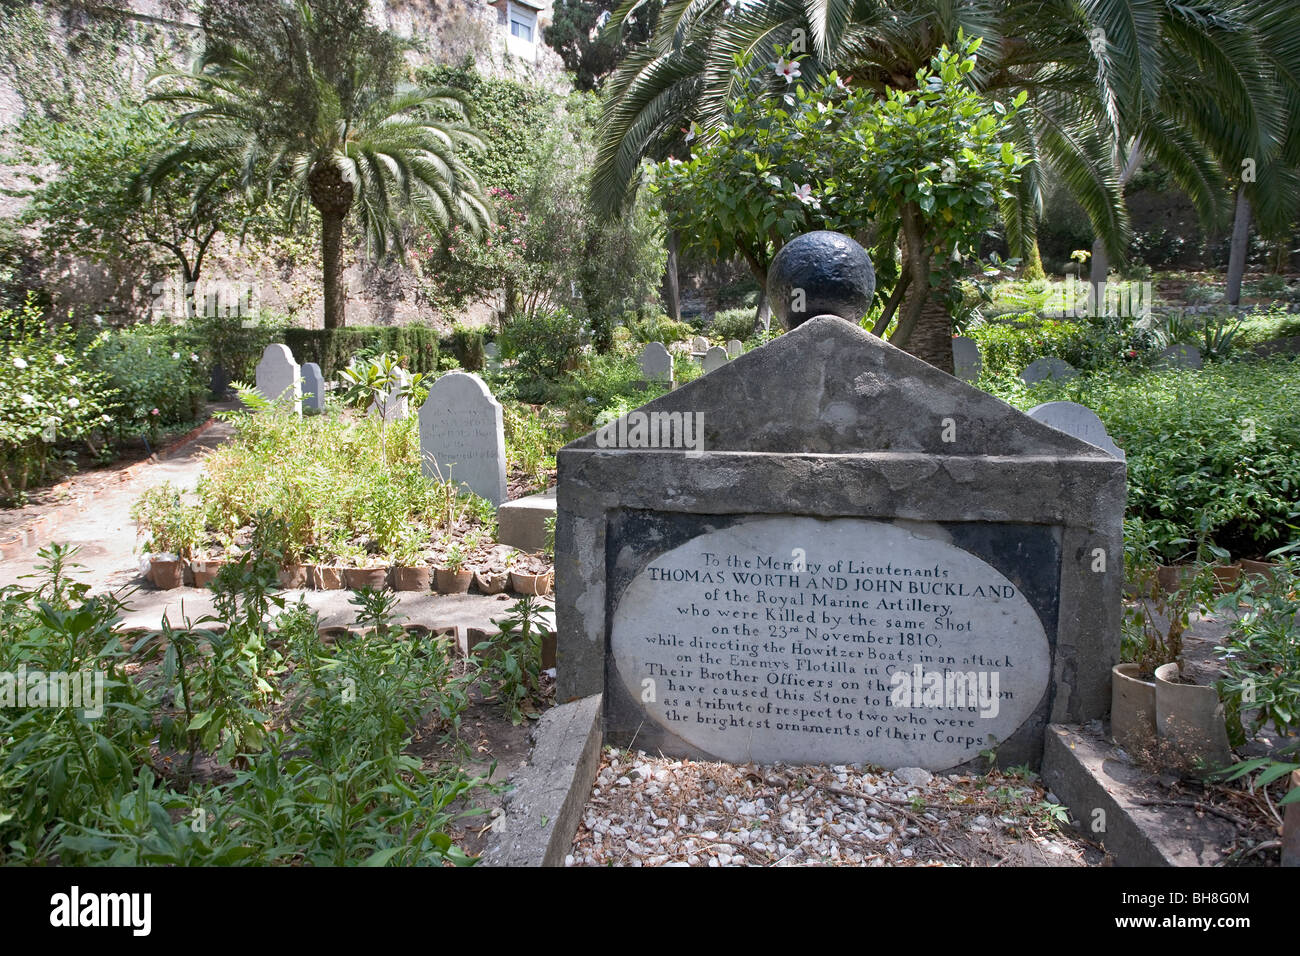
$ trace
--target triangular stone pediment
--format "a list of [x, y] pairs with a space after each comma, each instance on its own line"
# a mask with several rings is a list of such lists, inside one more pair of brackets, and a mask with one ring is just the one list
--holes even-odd
[[[918, 359], [856, 325], [833, 316], [819, 316], [632, 412], [703, 414], [703, 451], [802, 454], [920, 453], [945, 456], [1035, 456], [1109, 458], [1101, 449], [1036, 421], [1010, 405]], [[565, 446], [574, 450], [603, 450], [593, 432]]]

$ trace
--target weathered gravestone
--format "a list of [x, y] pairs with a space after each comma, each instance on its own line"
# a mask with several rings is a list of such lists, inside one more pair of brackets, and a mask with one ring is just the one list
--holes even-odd
[[1198, 347], [1193, 344], [1175, 344], [1164, 349], [1157, 358], [1156, 363], [1157, 367], [1166, 368], [1191, 369], [1200, 369], [1203, 365], [1202, 355]]
[[699, 356], [704, 354], [710, 346], [708, 340], [702, 336], [697, 336], [692, 339], [691, 346], [692, 354]]
[[726, 350], [719, 346], [712, 346], [706, 351], [702, 361], [703, 372], [707, 374], [726, 364], [729, 360], [728, 354]]
[[424, 472], [431, 477], [443, 480], [454, 478], [476, 494], [498, 505], [506, 499], [506, 462], [502, 408], [481, 379], [470, 373], [450, 372], [438, 379], [429, 390], [428, 398], [418, 411], [418, 427]]
[[650, 342], [645, 345], [638, 360], [640, 370], [644, 379], [649, 382], [666, 382], [671, 385], [673, 381], [673, 359], [666, 346], [659, 342]]
[[971, 383], [978, 381], [982, 367], [982, 362], [978, 344], [972, 339], [962, 336], [958, 336], [953, 339], [952, 344], [954, 367], [954, 375], [958, 378]]
[[273, 401], [288, 398], [297, 414], [302, 415], [302, 385], [299, 366], [294, 360], [290, 349], [285, 344], [269, 344], [265, 349], [262, 357], [255, 369], [255, 387], [257, 392], [266, 399]]
[[1102, 421], [1093, 410], [1074, 402], [1059, 401], [1041, 404], [1029, 410], [1027, 414], [1034, 419], [1098, 447], [1121, 460], [1126, 460], [1126, 455], [1108, 434]]
[[604, 692], [604, 737], [610, 743], [702, 759], [874, 764], [942, 769], [973, 763], [993, 745], [1002, 764], [1039, 761], [1048, 721], [1085, 721], [1105, 715], [1110, 701], [1110, 667], [1118, 660], [1125, 465], [1099, 449], [1040, 423], [840, 318], [822, 315], [560, 450], [556, 544], [559, 700]]
[[726, 344], [726, 352], [730, 358], [735, 358], [744, 353], [744, 347], [742, 342], [737, 339], [731, 339]]
[[311, 412], [322, 412], [325, 406], [325, 381], [318, 363], [308, 362], [302, 365], [301, 370], [303, 383], [302, 388], [304, 410]]
[[1076, 377], [1078, 373], [1074, 367], [1060, 358], [1052, 356], [1038, 358], [1032, 362], [1020, 373], [1020, 377], [1025, 384], [1032, 385], [1047, 379], [1066, 380]]
[[409, 398], [406, 392], [411, 383], [411, 375], [403, 369], [398, 368], [393, 377], [393, 381], [382, 401], [378, 397], [372, 401], [368, 409], [368, 414], [381, 416], [385, 422], [401, 421], [409, 416]]

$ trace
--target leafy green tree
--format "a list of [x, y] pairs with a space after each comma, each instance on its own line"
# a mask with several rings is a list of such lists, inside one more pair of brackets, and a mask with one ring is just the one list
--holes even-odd
[[[635, 189], [641, 157], [658, 158], [686, 120], [694, 120], [707, 136], [722, 120], [740, 81], [731, 71], [734, 56], [743, 54], [754, 74], [790, 44], [808, 51], [805, 74], [837, 71], [881, 97], [887, 89], [910, 90], [916, 74], [943, 44], [955, 45], [958, 32], [984, 40], [982, 67], [970, 77], [979, 91], [1008, 99], [1024, 91], [1030, 97], [1012, 126], [1017, 146], [1030, 160], [1002, 209], [1010, 249], [1032, 261], [1045, 172], [1049, 168], [1083, 207], [1109, 256], [1122, 260], [1129, 237], [1120, 178], [1136, 136], [1144, 154], [1167, 168], [1207, 222], [1216, 218], [1222, 205], [1222, 166], [1237, 170], [1243, 158], [1279, 156], [1280, 131], [1296, 125], [1292, 109], [1300, 81], [1300, 23], [1291, 0], [1209, 0], [1193, 5], [1156, 0], [905, 0], [890, 2], [774, 0], [763, 3], [669, 0], [649, 41], [629, 54], [606, 84], [607, 100], [593, 191], [600, 204], [614, 209]], [[630, 0], [614, 15], [615, 24], [635, 14], [652, 0]]]
[[544, 31], [544, 40], [562, 59], [566, 67], [574, 76], [577, 89], [587, 91], [599, 89], [604, 79], [633, 46], [648, 40], [659, 10], [653, 4], [641, 7], [615, 30], [603, 29], [619, 3], [614, 0], [557, 0], [553, 7], [553, 21]]
[[[341, 273], [345, 221], [355, 211], [371, 256], [403, 252], [411, 227], [423, 224], [443, 233], [456, 223], [477, 231], [492, 220], [489, 209], [459, 150], [480, 140], [466, 122], [462, 95], [450, 89], [398, 89], [402, 61], [394, 37], [370, 24], [366, 0], [249, 0], [240, 4], [209, 3], [203, 16], [210, 40], [204, 54], [189, 72], [166, 72], [153, 79], [154, 98], [186, 107], [179, 126], [189, 139], [157, 159], [152, 174], [159, 177], [184, 162], [203, 161], [230, 173], [245, 191], [263, 197], [285, 195], [291, 218], [300, 221], [310, 206], [320, 216], [325, 328], [343, 327], [346, 318]], [[459, 119], [434, 119], [435, 112]]]
[[218, 233], [253, 226], [248, 208], [222, 171], [203, 161], [179, 161], [151, 185], [140, 178], [153, 156], [173, 141], [168, 114], [157, 106], [121, 102], [105, 107], [88, 122], [34, 121], [25, 132], [44, 160], [59, 167], [53, 179], [40, 185], [24, 215], [28, 221], [40, 224], [40, 247], [50, 257], [70, 252], [106, 263], [131, 261], [138, 265], [171, 262], [178, 269], [188, 307], [193, 315], [193, 288], [200, 278], [206, 254]]
[[552, 130], [532, 147], [526, 166], [516, 171], [522, 182], [519, 194], [496, 186], [490, 190], [496, 211], [496, 224], [479, 235], [455, 229], [441, 241], [427, 235], [421, 243], [424, 294], [446, 312], [498, 292], [503, 298], [502, 318], [508, 322], [517, 315], [533, 317], [562, 305], [591, 326], [596, 348], [608, 348], [615, 319], [627, 311], [640, 311], [653, 297], [663, 266], [662, 223], [657, 201], [646, 195], [622, 216], [607, 216], [594, 211], [589, 202], [589, 172], [593, 153], [594, 97], [574, 93], [564, 113], [552, 117]]
[[[800, 81], [800, 63], [778, 51], [773, 80], [751, 79], [730, 106], [730, 120], [687, 161], [670, 159], [661, 164], [653, 189], [669, 198], [670, 223], [691, 247], [718, 259], [745, 258], [761, 288], [766, 285], [768, 265], [782, 246], [797, 235], [817, 229], [833, 229], [876, 241], [877, 260], [887, 267], [901, 239], [904, 267], [873, 330], [882, 335], [898, 315], [891, 341], [944, 368], [943, 350], [951, 364], [951, 322], [943, 307], [922, 322], [923, 307], [933, 298], [943, 306], [956, 279], [976, 256], [980, 235], [994, 223], [998, 204], [1025, 163], [1009, 143], [1010, 124], [1025, 98], [1022, 93], [1011, 110], [983, 98], [964, 82], [976, 68], [977, 39], [953, 52], [941, 47], [929, 68], [918, 71], [913, 91], [890, 90], [882, 101], [866, 90], [848, 87], [836, 73], [806, 85]], [[772, 81], [788, 87], [773, 97], [765, 88]]]

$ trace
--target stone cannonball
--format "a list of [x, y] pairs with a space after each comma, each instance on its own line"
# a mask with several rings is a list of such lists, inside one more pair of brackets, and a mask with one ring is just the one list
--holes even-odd
[[767, 293], [772, 311], [787, 329], [792, 329], [811, 318], [821, 315], [836, 315], [856, 324], [869, 310], [875, 290], [874, 268], [866, 250], [850, 237], [837, 232], [821, 230], [800, 235], [784, 246], [772, 261], [768, 274]]

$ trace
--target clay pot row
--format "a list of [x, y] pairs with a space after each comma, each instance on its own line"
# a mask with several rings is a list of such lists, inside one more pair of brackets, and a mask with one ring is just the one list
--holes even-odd
[[[493, 573], [466, 570], [434, 569], [424, 566], [405, 567], [343, 568], [328, 565], [296, 564], [280, 569], [279, 582], [283, 588], [325, 590], [370, 588], [378, 590], [388, 586], [400, 591], [429, 591], [432, 585], [439, 594], [468, 593], [472, 582], [484, 594], [502, 593], [508, 588], [517, 594], [544, 595], [550, 591], [553, 581], [553, 573], [529, 574], [514, 571]], [[167, 561], [154, 559], [150, 563], [149, 581], [162, 590], [180, 587], [184, 582], [186, 562], [182, 560]], [[189, 561], [194, 587], [207, 587], [225, 562], [215, 559]]]
[[[1226, 593], [1237, 589], [1243, 575], [1269, 575], [1277, 567], [1276, 563], [1243, 559], [1228, 565], [1218, 565], [1211, 568], [1216, 580], [1216, 590], [1220, 593]], [[1161, 589], [1167, 592], [1174, 592], [1184, 585], [1196, 572], [1191, 566], [1181, 565], [1157, 567], [1157, 578]]]
[[1121, 663], [1112, 668], [1111, 735], [1119, 745], [1132, 752], [1151, 747], [1156, 740], [1165, 741], [1191, 765], [1213, 770], [1227, 765], [1231, 758], [1225, 718], [1225, 709], [1213, 684], [1182, 683], [1179, 663], [1168, 663], [1156, 668], [1152, 682], [1138, 678], [1136, 663]]

